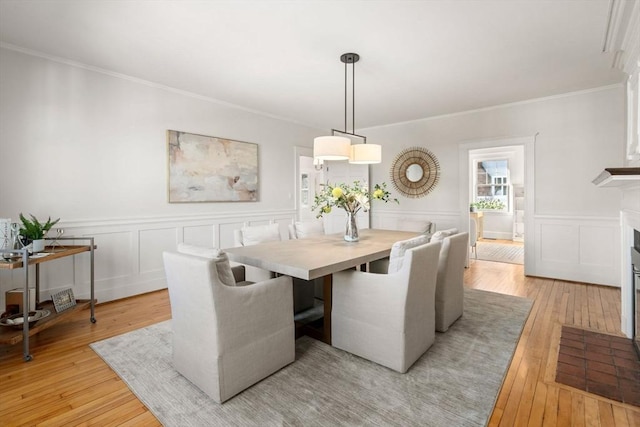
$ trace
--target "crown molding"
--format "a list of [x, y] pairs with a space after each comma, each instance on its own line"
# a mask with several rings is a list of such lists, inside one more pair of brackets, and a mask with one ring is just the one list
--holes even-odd
[[143, 85], [169, 92], [175, 93], [183, 96], [230, 108], [280, 121], [286, 122], [313, 129], [319, 129], [318, 127], [308, 123], [304, 123], [288, 118], [253, 109], [248, 108], [235, 104], [192, 92], [187, 91], [158, 83], [140, 78], [120, 73], [61, 57], [30, 49], [4, 42], [0, 42], [0, 47], [12, 51], [66, 65], [73, 67], [78, 68]]
[[639, 58], [640, 44], [640, 2], [628, 0], [611, 0], [602, 49], [602, 53], [613, 53], [612, 68], [616, 68], [624, 71], [628, 74], [631, 74], [630, 69], [632, 70]]
[[633, 74], [640, 61], [640, 2], [636, 1], [633, 4], [633, 8], [630, 13], [629, 21], [621, 46], [624, 53], [620, 68], [627, 74], [629, 75]]

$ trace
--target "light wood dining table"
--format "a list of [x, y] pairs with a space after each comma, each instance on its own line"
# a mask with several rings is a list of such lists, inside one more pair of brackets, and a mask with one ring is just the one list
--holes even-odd
[[416, 236], [420, 233], [390, 230], [363, 229], [358, 232], [361, 239], [357, 242], [348, 242], [343, 239], [343, 233], [315, 236], [308, 238], [266, 242], [254, 245], [223, 249], [232, 261], [264, 269], [280, 274], [307, 280], [323, 277], [324, 316], [321, 330], [315, 337], [331, 345], [332, 273], [352, 268], [389, 256], [393, 243]]

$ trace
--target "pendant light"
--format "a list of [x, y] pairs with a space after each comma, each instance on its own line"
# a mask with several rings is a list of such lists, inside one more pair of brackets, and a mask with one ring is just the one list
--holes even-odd
[[[359, 61], [360, 57], [357, 53], [346, 53], [341, 55], [340, 59], [345, 65], [345, 128], [343, 132], [332, 128], [332, 135], [314, 138], [314, 159], [321, 160], [344, 160], [348, 159], [351, 164], [373, 164], [381, 162], [381, 146], [376, 144], [367, 144], [365, 136], [355, 134], [355, 63]], [[347, 132], [347, 123], [348, 119], [347, 110], [348, 89], [347, 80], [347, 70], [348, 64], [352, 64], [352, 86], [351, 90], [352, 98], [352, 132]], [[364, 142], [360, 144], [351, 145], [351, 138], [336, 135], [336, 133], [361, 138]]]

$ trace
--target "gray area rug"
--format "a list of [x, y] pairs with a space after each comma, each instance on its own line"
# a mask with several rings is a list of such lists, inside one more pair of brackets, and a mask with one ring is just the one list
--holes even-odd
[[406, 374], [401, 374], [307, 337], [296, 340], [296, 361], [223, 404], [217, 404], [173, 369], [171, 362], [171, 335], [170, 320], [90, 345], [127, 384], [136, 395], [165, 426], [465, 426], [479, 426], [486, 425], [532, 304], [528, 299], [483, 291], [465, 289], [465, 314], [445, 333], [437, 333], [436, 342]]
[[524, 264], [524, 246], [522, 245], [501, 244], [497, 243], [477, 242], [476, 251], [477, 249], [477, 259], [481, 260], [517, 264]]

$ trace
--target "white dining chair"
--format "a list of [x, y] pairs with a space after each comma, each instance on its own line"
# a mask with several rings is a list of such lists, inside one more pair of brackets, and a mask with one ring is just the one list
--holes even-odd
[[435, 301], [437, 269], [441, 243], [435, 242], [408, 249], [405, 253], [401, 267], [396, 273], [380, 274], [349, 270], [333, 274], [333, 296], [331, 333], [333, 346], [369, 360], [399, 372], [404, 373], [428, 350], [435, 340]]
[[464, 301], [464, 286], [463, 284], [465, 264], [467, 260], [469, 237], [468, 232], [463, 232], [444, 237], [442, 241], [442, 246], [439, 257], [435, 301], [436, 325], [436, 331], [441, 332], [446, 332], [451, 325], [463, 315]]
[[370, 273], [385, 274], [398, 271], [402, 264], [404, 258], [405, 252], [410, 249], [430, 242], [430, 236], [426, 235], [420, 235], [415, 237], [401, 241], [396, 242], [391, 246], [390, 256], [370, 262], [369, 267]]
[[[247, 246], [270, 241], [278, 241], [282, 240], [279, 224], [275, 223], [274, 224], [254, 226], [245, 226], [239, 229], [234, 230], [234, 237], [236, 246]], [[293, 287], [294, 313], [299, 313], [314, 307], [315, 303], [315, 282], [294, 278]], [[246, 272], [247, 280], [252, 282], [266, 280], [270, 278], [275, 277], [275, 273], [266, 270], [251, 266], [246, 266]]]
[[324, 235], [325, 233], [324, 225], [322, 220], [316, 220], [312, 221], [296, 221], [288, 225], [289, 233], [289, 238], [292, 239], [306, 238], [311, 236]]
[[292, 310], [292, 281], [290, 277], [284, 276], [244, 286], [234, 286], [231, 268], [227, 257], [222, 252], [212, 258], [176, 252], [164, 252], [163, 257], [172, 314], [172, 362], [177, 371], [217, 402], [222, 403], [295, 360], [295, 331]]

